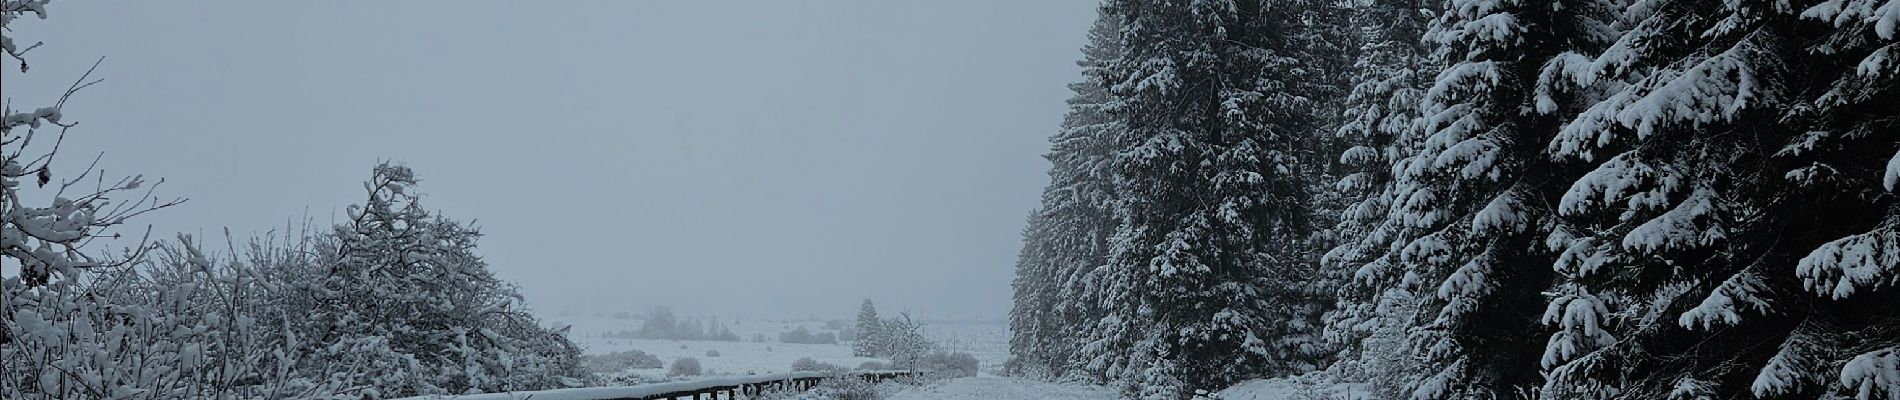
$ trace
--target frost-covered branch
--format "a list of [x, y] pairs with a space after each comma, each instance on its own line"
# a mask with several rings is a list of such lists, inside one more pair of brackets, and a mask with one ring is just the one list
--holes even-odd
[[[101, 174], [95, 175], [98, 157], [74, 178], [60, 180], [50, 206], [40, 207], [26, 206], [22, 190], [31, 190], [22, 183], [33, 182], [35, 187], [43, 187], [54, 180], [53, 166], [67, 133], [78, 124], [63, 119], [63, 106], [73, 95], [99, 81], [90, 78], [100, 62], [95, 62], [92, 67], [64, 91], [54, 105], [29, 112], [14, 112], [10, 109], [0, 110], [0, 154], [0, 211], [0, 253], [22, 262], [22, 275], [30, 286], [44, 285], [53, 272], [72, 275], [75, 269], [125, 265], [136, 260], [148, 250], [148, 242], [142, 240], [122, 258], [100, 257], [80, 250], [102, 233], [144, 213], [181, 204], [182, 198], [166, 200], [154, 196], [153, 192], [163, 181], [147, 186], [142, 176], [123, 177], [108, 185]], [[49, 126], [57, 128], [51, 148], [34, 147], [34, 138]], [[88, 191], [69, 198], [67, 193], [88, 176], [95, 177], [95, 185]], [[133, 200], [115, 203], [112, 198], [122, 194], [136, 195]]]

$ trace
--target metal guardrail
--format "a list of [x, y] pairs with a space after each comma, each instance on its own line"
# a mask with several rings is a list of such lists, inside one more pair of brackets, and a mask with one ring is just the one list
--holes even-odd
[[[396, 400], [613, 400], [736, 399], [738, 395], [755, 396], [762, 392], [778, 390], [809, 390], [825, 380], [836, 378], [835, 375], [811, 371], [788, 373], [708, 378], [699, 380], [613, 387], [595, 387], [462, 395], [437, 395], [410, 397]], [[898, 370], [851, 371], [848, 375], [875, 383], [920, 374], [921, 371]]]

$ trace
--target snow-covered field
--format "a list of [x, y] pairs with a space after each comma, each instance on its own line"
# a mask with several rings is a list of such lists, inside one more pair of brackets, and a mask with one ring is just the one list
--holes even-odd
[[[589, 354], [602, 354], [627, 350], [638, 350], [654, 355], [669, 366], [676, 359], [687, 357], [698, 358], [707, 375], [738, 375], [788, 372], [793, 361], [806, 356], [820, 362], [855, 368], [864, 362], [884, 360], [852, 356], [849, 341], [834, 345], [777, 343], [778, 335], [801, 327], [814, 333], [824, 331], [825, 321], [815, 320], [721, 319], [722, 323], [741, 338], [743, 342], [631, 339], [608, 337], [605, 333], [638, 330], [643, 320], [628, 318], [616, 318], [607, 314], [590, 315], [568, 313], [549, 320], [571, 326], [570, 337]], [[984, 374], [994, 374], [1007, 357], [1007, 323], [1002, 321], [976, 322], [930, 322], [924, 324], [924, 334], [948, 350], [966, 352], [977, 358]], [[655, 378], [664, 377], [667, 370], [661, 368], [630, 371], [636, 374]], [[764, 335], [769, 342], [752, 342], [757, 335]], [[708, 357], [707, 351], [716, 351], [720, 356]]]
[[[613, 317], [609, 315], [567, 315], [552, 320], [573, 326], [569, 336], [589, 354], [602, 354], [627, 350], [638, 350], [654, 355], [670, 366], [678, 358], [692, 357], [700, 360], [707, 376], [765, 374], [789, 372], [793, 361], [806, 357], [822, 362], [853, 368], [865, 362], [885, 360], [852, 356], [849, 341], [834, 345], [777, 343], [779, 333], [803, 328], [814, 333], [824, 331], [825, 322], [820, 320], [721, 320], [725, 325], [745, 341], [739, 342], [608, 338], [604, 333], [637, 330], [642, 322], [638, 319]], [[947, 350], [971, 353], [979, 360], [982, 374], [977, 377], [953, 379], [919, 387], [901, 387], [892, 394], [890, 400], [964, 400], [1052, 399], [1056, 400], [1119, 399], [1118, 394], [1105, 387], [1050, 382], [997, 376], [1002, 363], [1007, 357], [1008, 323], [1000, 321], [934, 321], [923, 324], [926, 336]], [[1268, 400], [1301, 399], [1316, 393], [1342, 400], [1370, 400], [1372, 394], [1361, 384], [1339, 384], [1308, 388], [1290, 379], [1271, 379], [1246, 382], [1218, 393], [1221, 400]], [[666, 377], [666, 368], [632, 369], [628, 373], [658, 380]], [[760, 334], [769, 339], [763, 343], [752, 341]], [[707, 351], [716, 351], [720, 356], [708, 358]]]
[[939, 321], [924, 323], [923, 330], [925, 336], [948, 351], [969, 353], [979, 361], [979, 369], [983, 374], [996, 375], [1000, 373], [1001, 366], [1008, 357], [1008, 326], [1006, 321]]
[[[681, 358], [691, 357], [699, 360], [707, 375], [740, 375], [790, 372], [793, 361], [806, 357], [822, 362], [848, 367], [855, 367], [866, 361], [879, 361], [871, 358], [852, 357], [849, 344], [834, 345], [777, 343], [778, 333], [802, 327], [817, 333], [824, 323], [819, 321], [802, 321], [790, 322], [755, 320], [721, 321], [744, 340], [740, 342], [634, 339], [608, 337], [605, 333], [637, 330], [643, 321], [636, 319], [621, 319], [599, 316], [570, 316], [554, 318], [558, 322], [571, 325], [570, 338], [588, 354], [604, 354], [618, 351], [639, 350], [655, 356], [668, 365]], [[633, 374], [654, 378], [666, 376], [666, 368], [651, 368], [628, 371]], [[765, 335], [770, 341], [762, 343], [752, 341], [757, 334]], [[718, 356], [708, 356], [708, 351], [717, 352]]]

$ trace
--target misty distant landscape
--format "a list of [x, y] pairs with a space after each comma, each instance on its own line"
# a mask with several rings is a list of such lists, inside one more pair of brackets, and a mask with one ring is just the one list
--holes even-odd
[[0, 0], [0, 400], [663, 400], [1656, 400], [1751, 399], [1900, 400], [1900, 0], [811, 0], [177, 2]]

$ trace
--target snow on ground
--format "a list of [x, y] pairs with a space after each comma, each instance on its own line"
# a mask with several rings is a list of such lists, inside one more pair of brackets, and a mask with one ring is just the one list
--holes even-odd
[[1005, 400], [1028, 399], [1066, 400], [1109, 400], [1120, 399], [1115, 392], [1104, 387], [1053, 383], [1027, 379], [985, 376], [953, 379], [922, 386], [902, 389], [890, 396], [887, 400]]
[[[687, 357], [698, 358], [707, 375], [741, 375], [788, 372], [793, 361], [803, 357], [846, 367], [856, 367], [867, 361], [886, 361], [878, 359], [851, 356], [851, 342], [844, 342], [834, 345], [778, 343], [778, 334], [802, 328], [814, 333], [824, 332], [825, 321], [815, 319], [781, 320], [753, 319], [720, 319], [722, 323], [741, 338], [742, 342], [656, 340], [607, 337], [605, 333], [638, 330], [643, 321], [636, 318], [606, 314], [564, 313], [550, 321], [571, 326], [570, 338], [588, 354], [602, 354], [626, 350], [638, 350], [654, 355], [669, 366], [677, 359]], [[949, 350], [971, 353], [980, 363], [979, 370], [985, 374], [996, 375], [1007, 356], [1008, 328], [1006, 321], [931, 321], [923, 324], [924, 335]], [[654, 378], [665, 377], [666, 369], [632, 370], [633, 374]], [[718, 351], [719, 357], [706, 357], [707, 350]], [[769, 341], [762, 343], [752, 341], [761, 334]]]
[[[571, 326], [570, 338], [588, 354], [602, 354], [627, 350], [639, 350], [656, 356], [669, 367], [677, 359], [691, 357], [699, 360], [707, 376], [760, 374], [789, 372], [792, 362], [805, 356], [821, 362], [854, 368], [867, 361], [883, 361], [876, 359], [851, 356], [851, 348], [848, 343], [832, 345], [776, 343], [779, 333], [802, 327], [814, 333], [821, 331], [824, 323], [820, 321], [782, 321], [725, 319], [720, 321], [741, 338], [741, 342], [609, 338], [605, 333], [638, 330], [643, 320], [597, 314], [593, 315], [563, 315], [551, 320]], [[666, 374], [666, 368], [630, 370], [630, 374], [662, 379]], [[769, 342], [753, 342], [754, 336], [764, 335]], [[716, 351], [720, 356], [710, 358], [707, 351]]]
[[1351, 383], [1304, 385], [1291, 378], [1250, 380], [1216, 393], [1219, 400], [1304, 400], [1308, 399], [1369, 400], [1374, 399], [1373, 395], [1365, 384]]
[[948, 351], [969, 353], [979, 361], [979, 372], [988, 375], [1000, 375], [1002, 363], [1008, 359], [1008, 321], [933, 321], [924, 323], [922, 330], [925, 336]]
[[[745, 341], [737, 342], [630, 339], [608, 337], [603, 333], [637, 330], [642, 320], [597, 314], [593, 315], [564, 315], [555, 321], [573, 326], [570, 337], [590, 355], [637, 349], [654, 355], [670, 366], [678, 358], [691, 357], [699, 359], [708, 376], [767, 374], [789, 372], [792, 362], [803, 357], [847, 367], [856, 367], [865, 362], [885, 360], [852, 356], [849, 341], [834, 345], [777, 343], [778, 334], [800, 328], [816, 333], [824, 330], [825, 321], [813, 319], [791, 320], [721, 320], [725, 325]], [[1007, 359], [1008, 327], [1005, 321], [931, 321], [924, 324], [924, 334], [947, 350], [970, 353], [979, 360], [982, 376], [949, 380], [920, 387], [901, 388], [890, 400], [953, 400], [970, 399], [993, 400], [1028, 399], [1119, 399], [1118, 393], [1104, 387], [1050, 382], [997, 376], [1003, 361]], [[1373, 398], [1364, 384], [1302, 385], [1292, 378], [1247, 381], [1218, 393], [1220, 400], [1301, 400], [1309, 398], [1323, 398], [1331, 400], [1369, 400]], [[662, 380], [666, 375], [666, 368], [630, 370], [631, 374]], [[755, 336], [767, 337], [768, 343], [753, 342]], [[708, 350], [719, 352], [719, 357], [706, 357]], [[1314, 393], [1331, 397], [1311, 397]]]
[[[1122, 398], [1114, 390], [1100, 386], [1051, 382], [1017, 378], [984, 376], [954, 379], [922, 386], [901, 389], [889, 397], [889, 400], [1006, 400], [1031, 399], [1076, 400], [1089, 399], [1113, 400]], [[1304, 387], [1293, 379], [1281, 378], [1248, 381], [1217, 393], [1217, 400], [1369, 400], [1374, 398], [1365, 385], [1356, 383], [1321, 385]]]
[[573, 388], [533, 391], [491, 393], [467, 395], [430, 395], [400, 398], [392, 400], [586, 400], [636, 398], [723, 386], [734, 386], [759, 382], [763, 380], [786, 380], [804, 378], [823, 377], [822, 373], [808, 371], [795, 373], [763, 375], [748, 377], [703, 378], [686, 381], [669, 382], [630, 386]]

